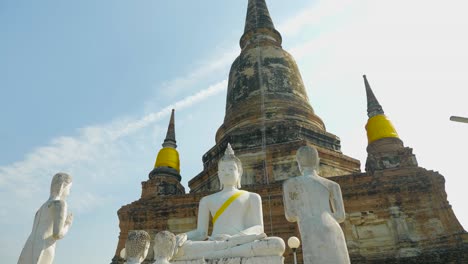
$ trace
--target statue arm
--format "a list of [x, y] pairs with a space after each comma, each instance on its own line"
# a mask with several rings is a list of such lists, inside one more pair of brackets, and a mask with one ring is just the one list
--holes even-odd
[[52, 233], [53, 238], [58, 240], [59, 239], [63, 238], [67, 233], [71, 224], [72, 218], [71, 214], [67, 216], [67, 206], [65, 202], [66, 201], [58, 200], [52, 202], [53, 212], [53, 235]]
[[249, 212], [246, 217], [246, 229], [242, 230], [238, 235], [242, 236], [245, 235], [258, 235], [264, 233], [262, 203], [260, 195], [253, 193], [249, 193], [250, 197], [249, 196], [250, 206]]
[[334, 206], [333, 216], [337, 221], [339, 223], [343, 222], [345, 219], [345, 213], [341, 190], [340, 186], [336, 183], [333, 183], [331, 187], [332, 187], [332, 194], [330, 198], [332, 199], [331, 204], [335, 205]]
[[286, 219], [290, 222], [297, 222], [297, 215], [295, 211], [295, 209], [294, 202], [290, 199], [292, 199], [294, 195], [290, 195], [290, 193], [294, 193], [290, 186], [288, 179], [283, 185], [283, 198], [285, 215]]
[[190, 231], [186, 233], [188, 241], [189, 240], [198, 241], [202, 241], [206, 239], [208, 237], [209, 215], [209, 210], [207, 202], [205, 197], [200, 200], [198, 214], [197, 225], [197, 229]]
[[258, 235], [264, 233], [263, 226], [263, 218], [262, 201], [262, 197], [255, 193], [249, 193], [249, 212], [246, 218], [245, 225], [247, 228], [241, 231], [238, 235], [242, 236], [247, 235]]

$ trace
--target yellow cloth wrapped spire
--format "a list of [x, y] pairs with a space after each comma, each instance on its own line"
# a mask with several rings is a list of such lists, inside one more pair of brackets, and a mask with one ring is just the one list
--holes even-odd
[[396, 130], [391, 122], [385, 115], [381, 114], [377, 115], [370, 118], [369, 119], [365, 127], [367, 132], [368, 142], [369, 143], [371, 143], [379, 139], [386, 138], [399, 138], [398, 134]]
[[176, 149], [168, 147], [164, 147], [159, 151], [154, 167], [160, 167], [164, 166], [166, 167], [170, 167], [177, 170], [180, 174], [180, 165], [179, 154]]
[[391, 122], [385, 115], [382, 107], [375, 96], [373, 92], [365, 75], [363, 75], [364, 80], [365, 84], [367, 99], [367, 110], [369, 118], [367, 123], [365, 127], [367, 132], [368, 142], [369, 144], [379, 139], [386, 138], [399, 138], [398, 134], [396, 130]]
[[176, 170], [180, 173], [180, 165], [179, 154], [175, 147], [177, 147], [175, 137], [175, 129], [174, 112], [173, 108], [171, 115], [167, 133], [163, 144], [163, 148], [158, 153], [154, 167], [168, 167], [172, 168]]

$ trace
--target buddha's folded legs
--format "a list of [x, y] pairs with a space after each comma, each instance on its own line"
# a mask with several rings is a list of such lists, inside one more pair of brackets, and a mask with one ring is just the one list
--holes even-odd
[[260, 237], [264, 237], [264, 235], [247, 235], [249, 236], [234, 237], [226, 241], [188, 241], [180, 248], [178, 253], [174, 258], [174, 260], [184, 260], [204, 258], [209, 259], [232, 257], [242, 257], [265, 256], [280, 256], [284, 253], [285, 247], [284, 241], [281, 238], [275, 237], [264, 238], [260, 240], [256, 240]]
[[256, 240], [260, 240], [265, 238], [267, 237], [265, 233], [261, 233], [263, 234], [255, 235], [257, 234], [253, 235], [235, 236], [230, 238], [222, 243], [216, 244], [219, 246], [215, 249], [217, 250], [221, 250], [226, 249], [245, 244], [252, 242]]
[[248, 243], [213, 252], [207, 256], [203, 256], [207, 259], [213, 259], [231, 257], [245, 257], [268, 256], [282, 256], [285, 250], [285, 243], [281, 238], [277, 237], [268, 237], [261, 240], [258, 240]]

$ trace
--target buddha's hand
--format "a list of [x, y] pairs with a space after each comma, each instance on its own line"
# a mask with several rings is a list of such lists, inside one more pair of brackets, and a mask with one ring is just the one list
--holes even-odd
[[178, 248], [182, 246], [187, 240], [187, 235], [186, 233], [183, 233], [176, 235], [176, 248]]
[[73, 221], [73, 214], [71, 213], [70, 212], [67, 216], [67, 217], [65, 221], [65, 226], [71, 226], [71, 225]]
[[266, 238], [268, 236], [264, 233], [262, 233], [257, 235], [256, 234], [256, 239], [259, 240]]
[[232, 236], [227, 234], [218, 234], [216, 235], [211, 237], [211, 240], [218, 241], [225, 241], [229, 240]]

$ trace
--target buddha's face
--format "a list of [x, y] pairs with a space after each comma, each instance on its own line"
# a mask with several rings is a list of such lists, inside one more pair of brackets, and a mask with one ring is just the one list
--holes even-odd
[[66, 185], [62, 191], [61, 196], [63, 199], [67, 197], [68, 197], [69, 193], [70, 195], [70, 191], [72, 184], [71, 182], [70, 184]]
[[240, 175], [239, 174], [239, 170], [235, 161], [223, 161], [219, 163], [218, 172], [219, 179], [221, 184], [225, 186], [231, 185], [232, 186], [237, 186], [238, 184]]

